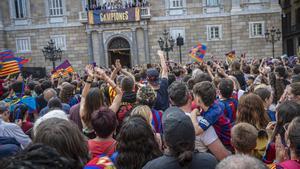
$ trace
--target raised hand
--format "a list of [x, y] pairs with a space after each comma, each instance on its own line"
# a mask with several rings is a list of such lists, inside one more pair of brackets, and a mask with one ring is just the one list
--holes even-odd
[[85, 68], [85, 70], [88, 75], [88, 76], [93, 77], [94, 75], [94, 69], [92, 65], [87, 65]]
[[115, 66], [118, 71], [120, 71], [122, 68], [122, 66], [119, 59], [117, 59], [115, 63]]

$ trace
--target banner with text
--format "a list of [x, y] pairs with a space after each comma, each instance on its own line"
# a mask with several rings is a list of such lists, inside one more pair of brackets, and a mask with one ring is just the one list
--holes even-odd
[[140, 21], [140, 8], [138, 7], [134, 8], [122, 9], [108, 10], [110, 9], [102, 10], [93, 10], [88, 12], [88, 23], [93, 25], [96, 24], [112, 23], [117, 22], [125, 22]]

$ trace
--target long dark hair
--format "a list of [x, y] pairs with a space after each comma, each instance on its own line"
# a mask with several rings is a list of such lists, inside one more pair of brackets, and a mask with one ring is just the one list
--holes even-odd
[[140, 169], [149, 161], [158, 157], [162, 155], [161, 150], [160, 152], [159, 146], [155, 139], [155, 136], [150, 126], [143, 117], [138, 115], [130, 116], [129, 119], [123, 124], [117, 139], [118, 143], [117, 150], [119, 154], [117, 158], [117, 167], [124, 169]]
[[277, 113], [276, 122], [277, 120], [276, 126], [273, 133], [271, 140], [274, 141], [278, 133], [281, 137], [283, 141], [284, 139], [285, 130], [283, 126], [287, 123], [291, 122], [295, 117], [300, 116], [300, 105], [293, 101], [285, 101], [279, 105], [276, 111]]
[[37, 127], [35, 137], [34, 135], [33, 143], [41, 143], [45, 144], [54, 148], [62, 155], [68, 159], [75, 161], [78, 168], [82, 168], [89, 160], [89, 154], [87, 145], [87, 141], [84, 136], [79, 129], [75, 124], [66, 120], [57, 118], [51, 118], [44, 121]]
[[177, 158], [177, 160], [180, 166], [186, 169], [191, 162], [193, 158], [193, 154], [195, 149], [195, 145], [194, 142], [180, 142], [172, 146], [168, 145], [170, 152], [170, 154]]
[[85, 99], [85, 101], [84, 108], [86, 112], [82, 118], [85, 124], [90, 128], [92, 128], [91, 125], [91, 116], [94, 111], [99, 109], [100, 107], [104, 106], [104, 101], [103, 94], [100, 90], [99, 88], [91, 88], [88, 93]]
[[300, 117], [297, 117], [292, 120], [292, 121], [289, 125], [287, 136], [290, 141], [290, 145], [293, 150], [294, 148], [295, 153], [298, 158], [300, 157], [300, 136], [299, 132], [300, 128]]

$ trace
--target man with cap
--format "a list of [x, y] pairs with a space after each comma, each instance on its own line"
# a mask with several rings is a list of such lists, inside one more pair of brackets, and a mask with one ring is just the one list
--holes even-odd
[[9, 113], [8, 108], [9, 108], [6, 102], [2, 101], [0, 101], [0, 137], [8, 137], [15, 138], [21, 145], [24, 148], [31, 143], [31, 140], [23, 131], [17, 124], [11, 123], [9, 121]]
[[150, 86], [155, 90], [157, 94], [157, 98], [153, 108], [157, 110], [165, 110], [169, 107], [168, 92], [168, 70], [163, 53], [163, 52], [159, 50], [158, 53], [160, 59], [162, 71], [161, 72], [161, 78], [159, 78], [159, 73], [157, 69], [155, 68], [151, 68], [147, 70], [147, 81]]
[[164, 142], [167, 148], [166, 149], [164, 155], [149, 162], [142, 169], [162, 169], [160, 168], [169, 169], [180, 169], [184, 168], [195, 169], [214, 169], [217, 164], [216, 158], [210, 154], [206, 153], [200, 153], [195, 150], [195, 131], [191, 120], [180, 108], [176, 107], [171, 107], [164, 112], [162, 121], [164, 130], [163, 137]]

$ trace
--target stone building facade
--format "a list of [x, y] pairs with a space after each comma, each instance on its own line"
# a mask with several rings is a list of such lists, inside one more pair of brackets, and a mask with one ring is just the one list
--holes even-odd
[[289, 56], [298, 55], [299, 58], [300, 56], [300, 1], [298, 0], [280, 0], [280, 4], [283, 10], [282, 18], [283, 38], [283, 52]]
[[[188, 57], [188, 50], [199, 42], [207, 44], [207, 57], [213, 55], [222, 58], [227, 51], [235, 50], [237, 54], [246, 53], [250, 57], [265, 57], [272, 56], [272, 45], [265, 41], [264, 33], [267, 28], [274, 26], [281, 28], [281, 9], [277, 0], [150, 0], [150, 6], [140, 7], [140, 18], [135, 21], [129, 21], [89, 24], [86, 9], [93, 0], [1, 0], [0, 5], [0, 49], [12, 49], [19, 55], [33, 58], [27, 66], [52, 68], [50, 61], [46, 61], [41, 50], [46, 46], [49, 39], [54, 39], [57, 46], [63, 49], [63, 59], [68, 59], [76, 69], [82, 68], [86, 64], [94, 61], [99, 65], [108, 66], [116, 59], [121, 59], [122, 63], [129, 66], [145, 63], [154, 63], [159, 61], [156, 54], [159, 48], [158, 41], [165, 28], [175, 40], [180, 32], [186, 43], [182, 47], [183, 62], [189, 62], [193, 59]], [[174, 50], [169, 53], [171, 61], [179, 61], [179, 55], [178, 48], [175, 43]], [[282, 41], [275, 43], [275, 54], [278, 56], [282, 54]], [[95, 3], [102, 5], [106, 0], [94, 0]]]

